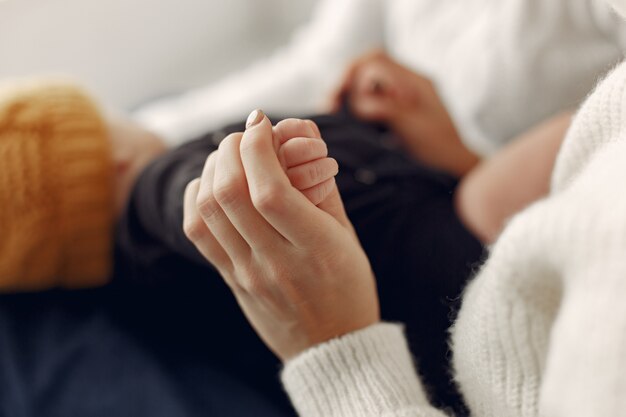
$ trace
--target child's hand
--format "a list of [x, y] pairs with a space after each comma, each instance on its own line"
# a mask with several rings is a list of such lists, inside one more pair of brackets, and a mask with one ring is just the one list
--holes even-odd
[[328, 151], [326, 144], [321, 138], [321, 134], [315, 123], [309, 120], [288, 119], [280, 122], [273, 129], [274, 143], [280, 161], [293, 187], [301, 191], [313, 204], [317, 205], [323, 202], [336, 186], [334, 177], [338, 174], [338, 164], [334, 159], [327, 157]]
[[[310, 164], [315, 167], [326, 150], [318, 148], [319, 134], [310, 122], [286, 121], [274, 128], [262, 112], [256, 111], [251, 115], [245, 132], [230, 134], [207, 159], [201, 177], [188, 185], [185, 194], [183, 230], [205, 258], [214, 265], [232, 290], [245, 315], [266, 344], [283, 360], [287, 360], [318, 344], [377, 323], [380, 317], [375, 281], [370, 264], [349, 221], [336, 186], [316, 208], [294, 185], [295, 181], [306, 191], [309, 184], [323, 185], [328, 173], [337, 172], [321, 167], [299, 177], [299, 166]], [[291, 171], [291, 181], [284, 171]], [[302, 137], [314, 140], [296, 140]]]

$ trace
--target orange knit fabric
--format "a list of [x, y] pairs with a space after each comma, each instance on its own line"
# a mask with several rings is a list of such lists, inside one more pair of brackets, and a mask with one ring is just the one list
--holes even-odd
[[55, 287], [76, 288], [95, 286], [105, 283], [111, 272], [111, 251], [113, 216], [113, 170], [110, 145], [105, 124], [97, 108], [85, 94], [71, 84], [62, 82], [13, 82], [0, 86], [0, 291], [32, 291]]

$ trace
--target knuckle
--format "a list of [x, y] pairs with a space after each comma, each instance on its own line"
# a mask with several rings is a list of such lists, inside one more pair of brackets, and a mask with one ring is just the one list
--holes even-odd
[[338, 174], [340, 167], [339, 169], [339, 164], [336, 159], [332, 158], [328, 158], [329, 168], [329, 172], [330, 170], [333, 174], [333, 176]]
[[320, 163], [313, 163], [308, 166], [306, 170], [306, 174], [305, 174], [307, 178], [308, 179], [313, 182], [318, 181], [322, 176], [323, 175], [321, 165]]
[[212, 159], [216, 158], [218, 153], [218, 150], [214, 150], [208, 155], [205, 161], [205, 162], [204, 166], [206, 167]]
[[[277, 124], [276, 128], [283, 137], [283, 139], [290, 139], [291, 137], [302, 136], [307, 136], [309, 132], [313, 133], [311, 122], [307, 120], [293, 118], [289, 118], [282, 121]], [[287, 134], [285, 137], [285, 132]]]
[[256, 276], [246, 276], [245, 278], [238, 280], [237, 284], [241, 290], [248, 294], [252, 295], [256, 297], [262, 296], [268, 293], [268, 289], [263, 280]]
[[305, 138], [300, 138], [300, 139], [287, 142], [287, 143], [284, 147], [284, 152], [289, 161], [297, 161], [299, 162], [313, 158], [319, 157], [324, 154], [324, 149], [321, 144], [324, 142], [317, 140], [309, 140]]
[[236, 132], [230, 134], [223, 139], [218, 148], [221, 149], [228, 146], [232, 144], [232, 142], [237, 141], [241, 139], [243, 135], [244, 134], [240, 132]]
[[290, 118], [284, 120], [285, 124], [290, 126], [293, 127], [301, 127], [305, 124], [304, 120], [296, 118]]
[[189, 182], [186, 186], [184, 191], [184, 195], [186, 196], [191, 195], [192, 192], [198, 188], [201, 181], [200, 178], [195, 178], [195, 179]]
[[262, 149], [263, 145], [262, 141], [256, 140], [245, 140], [241, 142], [240, 147], [240, 151], [242, 155], [254, 155], [259, 153]]
[[304, 151], [307, 155], [317, 156], [322, 155], [326, 156], [328, 152], [326, 143], [320, 140], [308, 140], [303, 143]]
[[206, 226], [202, 220], [197, 216], [189, 218], [185, 217], [183, 224], [183, 230], [185, 235], [190, 241], [194, 242], [197, 240], [201, 239], [206, 231]]
[[243, 187], [240, 180], [236, 179], [228, 179], [226, 180], [220, 181], [214, 185], [214, 194], [216, 202], [223, 208], [230, 207], [239, 203], [242, 199], [242, 195]]
[[202, 218], [206, 220], [210, 220], [216, 217], [221, 211], [221, 207], [220, 207], [212, 193], [204, 193], [198, 195], [196, 202], [196, 206]]
[[307, 130], [311, 128], [309, 121], [301, 119], [293, 119], [293, 122], [295, 126], [299, 129], [304, 130], [306, 129]]
[[259, 268], [251, 264], [242, 263], [244, 264], [236, 265], [233, 274], [235, 278], [233, 281], [233, 285], [237, 288], [238, 291], [257, 297], [268, 293], [269, 290], [268, 283], [259, 272]]
[[286, 118], [288, 119], [284, 119], [279, 122], [276, 127], [279, 128], [284, 128], [292, 126], [292, 125], [298, 121], [298, 119], [292, 118]]
[[305, 161], [313, 157], [315, 153], [316, 148], [310, 141], [302, 139], [302, 140], [295, 141], [289, 151], [290, 159], [299, 162]]
[[292, 126], [293, 122], [298, 119], [292, 118], [285, 118], [287, 119], [283, 119], [276, 124], [275, 128], [281, 131], [287, 129]]
[[254, 195], [253, 199], [252, 199], [254, 207], [261, 212], [274, 212], [280, 209], [281, 204], [281, 200], [284, 195], [284, 191], [282, 186], [273, 184], [265, 187]]
[[239, 148], [242, 141], [243, 136], [243, 132], [235, 132], [226, 136], [220, 143], [216, 152], [220, 152], [222, 155], [230, 151]]

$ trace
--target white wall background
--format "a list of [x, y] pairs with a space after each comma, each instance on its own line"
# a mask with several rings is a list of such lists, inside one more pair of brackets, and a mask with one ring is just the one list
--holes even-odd
[[295, 27], [305, 21], [315, 0], [0, 0], [0, 78], [41, 74], [64, 74], [78, 78], [108, 105], [124, 108], [130, 108], [157, 96], [205, 84], [270, 52], [278, 46], [286, 42]]

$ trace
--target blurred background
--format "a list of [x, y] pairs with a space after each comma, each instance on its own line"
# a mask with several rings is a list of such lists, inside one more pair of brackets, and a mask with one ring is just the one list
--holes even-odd
[[271, 51], [284, 43], [297, 25], [306, 20], [315, 0], [158, 0], [0, 0], [0, 79], [44, 73], [70, 75], [80, 80], [108, 106], [123, 109], [131, 109], [154, 98], [210, 83], [234, 69], [240, 68]]

